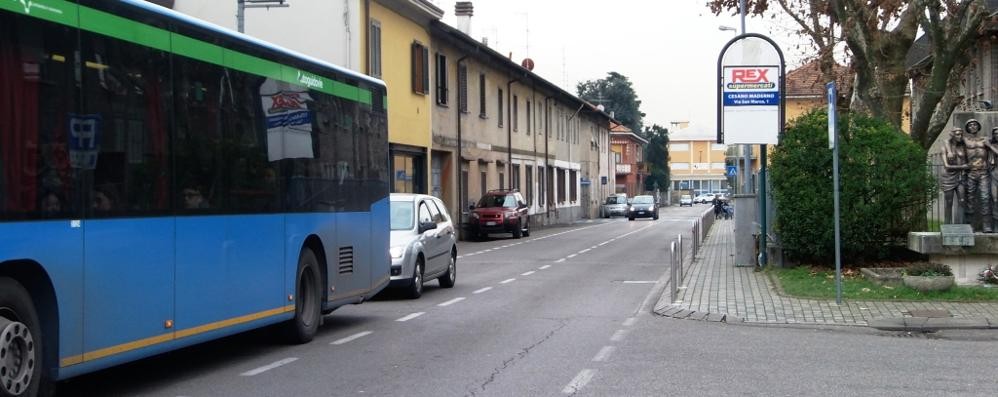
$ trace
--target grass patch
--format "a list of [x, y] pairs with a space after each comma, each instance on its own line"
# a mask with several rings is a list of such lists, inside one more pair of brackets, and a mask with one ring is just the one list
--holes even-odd
[[[842, 299], [860, 300], [936, 301], [960, 301], [965, 302], [988, 301], [998, 301], [998, 288], [990, 288], [978, 286], [956, 286], [947, 291], [923, 293], [905, 286], [880, 286], [864, 278], [858, 270], [844, 269], [842, 281]], [[836, 291], [834, 269], [803, 266], [790, 269], [770, 269], [771, 274], [780, 284], [784, 293], [793, 297], [823, 299], [835, 299]]]

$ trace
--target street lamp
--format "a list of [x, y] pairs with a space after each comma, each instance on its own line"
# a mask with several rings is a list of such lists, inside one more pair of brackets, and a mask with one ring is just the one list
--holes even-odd
[[737, 35], [737, 29], [733, 27], [723, 25], [719, 25], [718, 28], [721, 31], [731, 31], [736, 33]]

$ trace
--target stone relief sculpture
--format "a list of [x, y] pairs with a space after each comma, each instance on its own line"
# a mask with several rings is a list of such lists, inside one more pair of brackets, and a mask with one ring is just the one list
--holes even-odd
[[963, 131], [957, 127], [950, 131], [949, 138], [943, 148], [943, 169], [939, 178], [939, 184], [944, 196], [944, 224], [963, 223], [963, 209], [965, 208], [964, 175], [967, 168]]

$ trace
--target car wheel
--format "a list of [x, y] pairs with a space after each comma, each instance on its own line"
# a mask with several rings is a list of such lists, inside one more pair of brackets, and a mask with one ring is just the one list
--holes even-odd
[[657, 213], [653, 215], [653, 220], [658, 220], [659, 218], [658, 214]]
[[322, 287], [318, 262], [315, 255], [311, 249], [304, 247], [299, 259], [296, 281], [295, 304], [295, 316], [287, 326], [288, 340], [292, 343], [299, 344], [306, 343], [312, 340], [317, 332], [321, 317], [321, 299]]
[[635, 217], [631, 216], [629, 216], [628, 219], [630, 221], [634, 221], [635, 219]]
[[22, 285], [10, 278], [0, 277], [0, 396], [33, 396], [38, 394], [42, 382], [43, 354], [43, 340], [36, 311], [30, 296]]
[[523, 234], [522, 232], [522, 228], [519, 221], [518, 221], [514, 228], [512, 232], [513, 237], [517, 239], [521, 238]]
[[423, 281], [424, 261], [420, 256], [415, 263], [414, 270], [410, 285], [405, 294], [411, 299], [416, 299], [421, 296], [423, 289]]
[[452, 249], [449, 262], [447, 271], [443, 275], [438, 278], [439, 285], [443, 288], [451, 288], [455, 285], [456, 279], [456, 249]]
[[530, 236], [529, 223], [529, 218], [523, 228], [522, 234], [524, 237], [528, 237]]

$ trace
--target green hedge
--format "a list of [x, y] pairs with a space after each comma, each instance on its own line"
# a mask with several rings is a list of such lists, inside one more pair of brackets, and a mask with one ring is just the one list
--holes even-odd
[[[934, 182], [926, 165], [926, 152], [908, 136], [883, 121], [863, 116], [846, 116], [839, 118], [840, 184], [840, 200], [842, 251], [844, 261], [858, 261], [883, 258], [894, 244], [903, 244], [909, 231], [923, 228]], [[834, 241], [832, 152], [828, 147], [828, 120], [826, 110], [817, 110], [802, 116], [791, 123], [772, 155], [771, 173], [774, 195], [778, 208], [776, 226], [786, 254], [792, 258], [813, 263], [830, 263], [834, 261]]]

